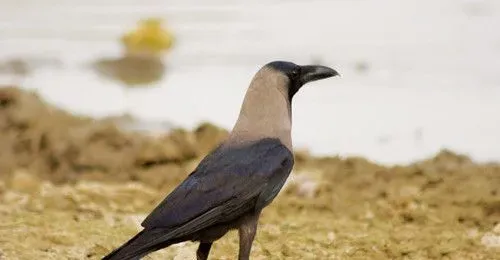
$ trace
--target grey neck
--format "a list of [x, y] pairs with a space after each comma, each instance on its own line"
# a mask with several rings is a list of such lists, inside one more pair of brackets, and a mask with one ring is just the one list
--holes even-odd
[[292, 152], [291, 128], [292, 124], [291, 103], [288, 97], [288, 79], [284, 76], [278, 76], [272, 77], [270, 81], [268, 77], [260, 77], [256, 75], [245, 96], [238, 119], [232, 130], [228, 140], [231, 143], [242, 143], [254, 141], [264, 138], [277, 138]]

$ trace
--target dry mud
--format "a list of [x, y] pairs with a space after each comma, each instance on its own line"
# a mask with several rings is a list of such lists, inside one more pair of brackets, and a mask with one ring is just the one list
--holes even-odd
[[[111, 119], [98, 121], [68, 114], [46, 104], [35, 95], [12, 88], [1, 88], [0, 96], [0, 259], [98, 259], [137, 232], [141, 221], [154, 206], [193, 169], [201, 158], [227, 136], [227, 131], [209, 124], [203, 124], [193, 130], [174, 129], [170, 134], [152, 136], [121, 130]], [[296, 152], [296, 166], [285, 188], [271, 205], [264, 210], [252, 252], [252, 259], [500, 259], [500, 164], [477, 164], [465, 156], [444, 150], [430, 159], [409, 165], [388, 167], [374, 163], [362, 158], [312, 157], [305, 152]], [[234, 231], [213, 245], [210, 259], [235, 259], [239, 242]], [[186, 242], [152, 254], [146, 259], [193, 259], [197, 244]]]

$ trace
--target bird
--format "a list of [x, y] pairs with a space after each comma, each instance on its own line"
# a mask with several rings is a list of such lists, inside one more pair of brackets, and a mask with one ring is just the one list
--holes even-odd
[[156, 206], [140, 225], [144, 228], [125, 243], [102, 258], [104, 260], [117, 260], [140, 259], [148, 254], [178, 243], [189, 241], [200, 242], [195, 255], [198, 260], [207, 260], [212, 244], [231, 230], [238, 230], [239, 240], [238, 260], [249, 260], [253, 242], [256, 235], [259, 218], [263, 209], [271, 203], [281, 190], [293, 168], [294, 160], [291, 134], [292, 122], [292, 99], [306, 83], [340, 75], [337, 71], [329, 67], [321, 65], [298, 65], [289, 61], [275, 60], [264, 65], [256, 72], [246, 92], [236, 121], [228, 137], [202, 159], [193, 171]]

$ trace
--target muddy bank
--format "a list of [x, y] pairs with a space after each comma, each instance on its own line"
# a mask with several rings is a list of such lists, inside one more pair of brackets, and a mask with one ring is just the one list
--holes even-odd
[[17, 88], [1, 88], [0, 93], [0, 150], [2, 154], [0, 161], [1, 178], [6, 178], [13, 170], [22, 168], [35, 173], [42, 178], [57, 183], [72, 182], [76, 180], [101, 180], [117, 182], [121, 181], [136, 180], [159, 186], [176, 179], [190, 168], [197, 158], [206, 153], [227, 136], [227, 131], [210, 124], [202, 124], [193, 131], [174, 129], [168, 134], [152, 136], [122, 130], [111, 120], [93, 120], [89, 118], [71, 115], [54, 107], [47, 105], [34, 94], [18, 90]]
[[[120, 130], [111, 120], [98, 121], [71, 115], [47, 105], [35, 96], [12, 88], [0, 90], [0, 255], [7, 259], [97, 259], [126, 240], [138, 230], [138, 225], [149, 211], [194, 168], [201, 157], [226, 137], [227, 131], [205, 123], [193, 131], [177, 129], [166, 135], [152, 136]], [[348, 158], [334, 157], [316, 158], [303, 153], [296, 153], [297, 164], [285, 188], [270, 207], [264, 211], [252, 253], [253, 259], [495, 259], [500, 253], [500, 164], [477, 164], [466, 157], [449, 151], [443, 151], [432, 158], [409, 165], [388, 167], [371, 162], [363, 158]], [[237, 234], [233, 232], [213, 246], [213, 259], [234, 259], [238, 245]], [[193, 259], [196, 247], [195, 243], [185, 243], [154, 254], [150, 259]]]

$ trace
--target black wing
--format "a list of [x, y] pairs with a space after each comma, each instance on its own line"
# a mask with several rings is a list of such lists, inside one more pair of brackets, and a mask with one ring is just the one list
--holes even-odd
[[234, 219], [251, 210], [261, 208], [269, 204], [280, 191], [288, 176], [293, 166], [293, 154], [277, 139], [268, 138], [238, 148], [221, 146], [202, 160], [196, 169], [153, 210], [151, 214], [143, 221], [142, 226], [148, 229], [155, 228], [169, 228], [172, 232], [167, 236], [171, 238], [184, 236], [214, 224]]

